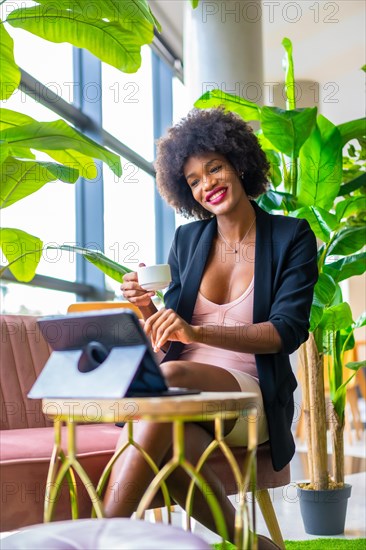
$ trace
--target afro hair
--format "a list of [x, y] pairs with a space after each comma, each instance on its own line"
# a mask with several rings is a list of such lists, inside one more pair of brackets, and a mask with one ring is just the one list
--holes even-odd
[[267, 174], [269, 170], [269, 164], [250, 126], [237, 115], [219, 108], [205, 110], [193, 109], [177, 124], [169, 129], [167, 136], [159, 139], [157, 143], [157, 158], [155, 162], [157, 185], [160, 194], [175, 210], [187, 218], [206, 219], [214, 216], [210, 212], [203, 208], [193, 197], [191, 189], [186, 180], [183, 171], [184, 165], [188, 158], [207, 152], [218, 152], [226, 157], [238, 174], [245, 173], [241, 181], [248, 198], [256, 198], [267, 190], [268, 183]]

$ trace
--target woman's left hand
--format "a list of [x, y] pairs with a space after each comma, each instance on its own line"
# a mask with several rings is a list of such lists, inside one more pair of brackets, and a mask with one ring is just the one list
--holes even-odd
[[192, 343], [195, 339], [195, 337], [198, 327], [193, 327], [183, 320], [174, 310], [162, 308], [146, 320], [144, 327], [146, 334], [150, 336], [152, 346], [155, 352], [162, 348], [167, 341], [179, 341], [185, 344]]

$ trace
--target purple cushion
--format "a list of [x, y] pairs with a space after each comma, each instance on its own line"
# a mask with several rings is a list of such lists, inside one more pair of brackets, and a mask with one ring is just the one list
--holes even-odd
[[88, 549], [102, 550], [115, 548], [133, 550], [169, 550], [173, 548], [179, 550], [210, 550], [210, 546], [202, 539], [191, 533], [169, 525], [159, 524], [153, 524], [148, 522], [128, 519], [87, 519], [89, 520], [66, 521], [37, 525], [23, 529], [17, 533], [2, 540], [1, 550], [13, 550], [21, 548], [25, 550], [35, 549], [40, 550], [55, 550]]

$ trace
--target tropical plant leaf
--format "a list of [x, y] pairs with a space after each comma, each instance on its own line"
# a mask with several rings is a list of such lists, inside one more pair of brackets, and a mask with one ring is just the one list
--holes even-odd
[[258, 205], [266, 211], [270, 212], [274, 210], [279, 210], [284, 209], [288, 211], [293, 210], [295, 202], [295, 197], [289, 193], [281, 192], [272, 190], [268, 190], [268, 191], [260, 196], [257, 200]]
[[46, 8], [39, 5], [28, 8], [22, 8], [12, 11], [6, 21], [16, 28], [21, 28], [46, 40], [57, 43], [68, 42], [79, 48], [85, 48], [101, 60], [126, 73], [133, 73], [137, 71], [141, 64], [140, 48], [143, 43], [149, 43], [152, 33], [146, 34], [146, 42], [142, 41], [136, 34], [125, 29], [119, 22], [94, 19], [86, 19], [81, 13], [59, 10], [55, 4]]
[[361, 360], [363, 361], [351, 362], [347, 363], [345, 366], [348, 368], [357, 372], [360, 368], [362, 368], [366, 367], [366, 360]]
[[[343, 302], [343, 297], [342, 290], [339, 284], [337, 282], [336, 285], [336, 289], [332, 299], [329, 305], [330, 306], [338, 305]], [[333, 280], [335, 280], [333, 276]]]
[[16, 279], [21, 282], [28, 282], [32, 280], [34, 276], [42, 254], [42, 249], [43, 243], [39, 238], [32, 235], [21, 230], [13, 228], [0, 228], [0, 246], [4, 255], [10, 264], [3, 266], [0, 270], [0, 277], [8, 268]]
[[338, 127], [341, 137], [341, 145], [343, 146], [351, 140], [357, 138], [363, 138], [366, 134], [366, 119], [364, 118], [351, 121], [338, 125]]
[[282, 182], [282, 174], [280, 168], [281, 164], [281, 160], [279, 154], [275, 151], [262, 148], [265, 154], [270, 165], [270, 169], [268, 175], [274, 187], [277, 188]]
[[0, 131], [10, 127], [14, 127], [22, 125], [29, 124], [36, 121], [31, 117], [22, 113], [11, 110], [4, 108], [0, 108]]
[[[52, 158], [63, 164], [79, 170], [80, 175], [86, 179], [93, 179], [97, 177], [97, 168], [91, 156], [85, 155], [78, 151], [69, 150], [51, 151], [44, 149], [42, 151], [47, 154]], [[6, 109], [0, 109], [0, 130], [20, 126], [26, 125], [31, 123], [42, 124], [27, 115]], [[35, 159], [35, 155], [31, 152], [30, 148], [23, 145], [12, 143], [11, 150], [11, 154], [16, 157]]]
[[274, 107], [264, 106], [261, 110], [261, 125], [264, 134], [273, 145], [280, 151], [286, 155], [292, 157], [298, 157], [300, 149], [308, 138], [315, 125], [316, 119], [317, 108], [295, 109], [287, 111]]
[[0, 77], [0, 100], [7, 100], [19, 86], [21, 77], [20, 70], [16, 63], [15, 64], [13, 49], [14, 51], [13, 40], [6, 30], [3, 23], [0, 21], [0, 64], [1, 68]]
[[340, 230], [335, 236], [327, 251], [327, 256], [336, 255], [346, 256], [354, 253], [361, 249], [366, 243], [366, 232], [364, 226], [346, 226], [345, 228]]
[[338, 227], [338, 222], [336, 216], [321, 208], [312, 206], [307, 206], [291, 212], [290, 216], [302, 219], [306, 219], [309, 223], [315, 235], [324, 242], [329, 242], [331, 233]]
[[300, 152], [300, 170], [298, 184], [298, 198], [300, 204], [309, 206], [313, 205], [328, 210], [333, 206], [333, 202], [339, 191], [342, 179], [341, 137], [338, 128], [322, 115], [318, 115], [317, 124], [312, 133]]
[[329, 275], [325, 273], [320, 273], [318, 280], [314, 288], [314, 304], [317, 305], [326, 306], [330, 304], [336, 291], [336, 283], [333, 278]]
[[348, 279], [353, 276], [362, 275], [366, 270], [366, 253], [362, 251], [362, 253], [350, 255], [346, 257], [331, 263], [325, 264], [322, 271], [332, 276], [333, 279], [337, 282]]
[[[4, 162], [7, 157], [9, 156], [10, 152], [9, 144], [5, 141], [0, 141], [0, 165]], [[0, 192], [1, 194], [1, 190], [0, 188]]]
[[69, 167], [60, 165], [55, 163], [47, 162], [22, 161], [9, 156], [0, 167], [0, 179], [1, 183], [0, 196], [0, 208], [5, 208], [37, 191], [47, 183], [58, 179], [68, 183], [75, 183], [79, 175], [79, 171]]
[[[45, 248], [54, 249], [58, 249], [75, 253], [82, 255], [85, 259], [94, 265], [108, 276], [120, 283], [121, 283], [124, 275], [131, 272], [132, 270], [108, 258], [103, 252], [78, 246], [66, 245], [62, 245], [57, 247], [53, 246], [48, 246]], [[164, 302], [163, 293], [157, 290], [156, 294], [162, 302]]]
[[332, 403], [335, 410], [341, 423], [343, 423], [344, 415], [346, 400], [346, 385], [350, 382], [354, 375], [354, 373], [347, 381], [347, 383], [342, 384], [335, 392], [335, 393], [331, 398]]
[[312, 333], [317, 328], [321, 320], [323, 315], [324, 307], [313, 303], [311, 307], [310, 318], [310, 327], [309, 329]]
[[322, 319], [319, 325], [323, 330], [332, 331], [336, 331], [347, 328], [353, 324], [352, 313], [349, 304], [346, 302], [341, 303], [341, 304], [327, 308], [324, 310]]
[[245, 99], [239, 96], [228, 94], [218, 89], [211, 90], [213, 91], [208, 91], [197, 100], [194, 105], [197, 108], [205, 109], [219, 107], [224, 107], [226, 111], [231, 111], [236, 113], [246, 121], [260, 120], [260, 107], [256, 104]]
[[332, 400], [333, 405], [339, 417], [339, 418], [343, 419], [346, 401], [346, 396], [347, 386], [357, 373], [358, 370], [366, 366], [366, 362], [365, 360], [357, 362], [350, 362], [345, 365], [348, 368], [354, 371], [350, 377], [338, 387], [336, 391]]
[[132, 271], [107, 257], [103, 252], [87, 248], [77, 246], [65, 245], [58, 246], [60, 247], [50, 246], [46, 248], [55, 249], [76, 253], [81, 255], [88, 261], [94, 265], [104, 273], [116, 281], [121, 283], [124, 275]]
[[[64, 153], [63, 148], [68, 155], [70, 150], [75, 151], [85, 156], [89, 157], [89, 168], [93, 162], [92, 157], [99, 159], [106, 163], [117, 176], [121, 176], [122, 172], [121, 163], [119, 157], [85, 136], [70, 126], [62, 120], [58, 120], [53, 122], [34, 122], [24, 125], [6, 129], [0, 132], [0, 139], [8, 141], [10, 148], [14, 142], [17, 147], [32, 148], [45, 152], [55, 159], [63, 162], [60, 158]], [[85, 167], [80, 166], [79, 161], [75, 167], [75, 158], [73, 168], [81, 169], [85, 173]]]
[[[87, 18], [100, 20], [105, 19], [112, 21], [119, 21], [123, 26], [131, 24], [135, 24], [146, 21], [155, 26], [156, 20], [152, 13], [146, 0], [98, 0], [98, 3], [91, 3], [90, 0], [60, 0], [56, 3], [58, 8], [64, 10], [71, 10], [74, 12], [82, 14]], [[38, 3], [45, 6], [55, 6], [54, 0], [37, 0]]]
[[292, 110], [296, 108], [296, 95], [295, 84], [294, 71], [292, 43], [289, 38], [285, 38], [281, 41], [284, 48], [285, 48], [286, 54], [284, 61], [285, 77], [285, 86], [287, 99], [286, 106], [288, 110]]
[[352, 197], [339, 202], [336, 205], [336, 214], [338, 221], [356, 214], [356, 215], [363, 211], [366, 211], [366, 196], [358, 196], [356, 197]]
[[341, 186], [340, 188], [337, 196], [342, 196], [347, 195], [353, 192], [362, 187], [366, 187], [366, 173], [361, 174], [361, 175], [342, 185]]
[[355, 322], [353, 326], [354, 329], [359, 328], [360, 328], [366, 325], [366, 313], [365, 310]]

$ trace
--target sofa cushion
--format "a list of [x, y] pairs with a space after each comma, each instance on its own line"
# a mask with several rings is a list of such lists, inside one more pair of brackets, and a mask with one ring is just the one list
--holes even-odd
[[41, 408], [41, 401], [28, 399], [27, 395], [48, 359], [51, 351], [44, 339], [36, 322], [36, 317], [21, 315], [4, 315], [0, 317], [1, 331], [0, 392], [1, 407], [0, 412], [0, 429], [37, 428], [51, 426], [51, 422], [44, 417]]
[[[54, 442], [54, 428], [35, 428], [31, 429], [4, 430], [0, 434], [1, 481], [1, 497], [2, 509], [0, 529], [4, 531], [15, 529], [43, 521], [43, 505], [49, 464]], [[114, 451], [121, 429], [111, 424], [100, 424], [98, 425], [78, 425], [77, 430], [77, 453], [80, 462], [95, 486], [104, 468]], [[68, 487], [65, 479], [62, 487], [59, 500], [55, 508], [55, 520], [70, 519], [70, 503]], [[79, 517], [90, 517], [91, 505], [85, 489], [77, 478], [78, 484], [79, 506]], [[66, 441], [66, 428], [63, 428], [62, 441]]]

